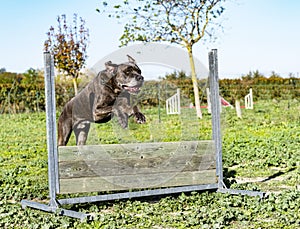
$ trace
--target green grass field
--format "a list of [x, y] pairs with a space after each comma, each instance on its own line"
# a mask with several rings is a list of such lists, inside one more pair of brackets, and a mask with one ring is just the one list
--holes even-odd
[[[22, 209], [20, 203], [21, 199], [30, 199], [42, 202], [48, 202], [47, 159], [45, 113], [30, 113], [14, 115], [1, 115], [0, 122], [0, 228], [299, 228], [300, 222], [300, 104], [296, 101], [289, 101], [273, 102], [256, 102], [254, 110], [242, 110], [243, 118], [239, 119], [235, 115], [235, 111], [228, 108], [222, 110], [223, 158], [225, 183], [232, 188], [251, 190], [259, 190], [268, 193], [266, 199], [259, 199], [255, 197], [223, 194], [214, 192], [198, 192], [162, 197], [67, 206], [67, 208], [84, 212], [92, 212], [96, 219], [91, 222], [81, 222], [77, 220], [28, 208]], [[211, 116], [203, 109], [204, 117], [201, 121], [195, 118], [191, 109], [185, 109], [182, 115], [166, 116], [162, 109], [160, 119], [157, 109], [144, 109], [148, 123], [144, 125], [138, 125], [130, 121], [129, 131], [122, 131], [114, 121], [106, 124], [92, 126], [89, 138], [88, 144], [110, 144], [114, 143], [195, 140], [205, 140], [211, 138]], [[73, 135], [69, 144], [75, 144]]]

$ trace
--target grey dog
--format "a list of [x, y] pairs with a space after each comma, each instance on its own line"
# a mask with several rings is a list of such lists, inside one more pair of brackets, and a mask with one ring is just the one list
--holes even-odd
[[113, 116], [117, 117], [118, 121], [122, 128], [128, 128], [128, 117], [134, 116], [137, 123], [146, 123], [146, 118], [139, 110], [137, 106], [130, 106], [130, 94], [138, 94], [144, 82], [144, 78], [141, 74], [141, 71], [132, 57], [128, 56], [128, 62], [120, 64], [114, 64], [110, 61], [106, 62], [105, 65], [106, 69], [98, 73], [98, 75], [77, 95], [68, 102], [66, 103], [58, 120], [58, 146], [66, 146], [73, 130], [75, 134], [77, 146], [86, 144], [91, 122], [98, 123], [104, 123], [110, 121]]

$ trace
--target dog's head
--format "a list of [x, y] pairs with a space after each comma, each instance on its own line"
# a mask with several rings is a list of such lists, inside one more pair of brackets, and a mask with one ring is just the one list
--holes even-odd
[[131, 94], [138, 94], [144, 82], [144, 78], [141, 74], [141, 70], [140, 69], [137, 65], [135, 60], [127, 54], [128, 58], [128, 62], [117, 65], [118, 64], [114, 64], [110, 61], [109, 61], [105, 63], [106, 69], [115, 79], [117, 84], [120, 89], [127, 91]]

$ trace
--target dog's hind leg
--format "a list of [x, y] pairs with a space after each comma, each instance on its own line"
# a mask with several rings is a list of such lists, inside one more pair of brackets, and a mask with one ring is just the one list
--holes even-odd
[[74, 131], [76, 138], [76, 145], [85, 145], [87, 140], [88, 134], [90, 127], [90, 122], [88, 121], [82, 121], [74, 125]]
[[66, 146], [68, 142], [72, 132], [72, 119], [69, 118], [65, 120], [64, 121], [61, 115], [58, 121], [58, 146]]

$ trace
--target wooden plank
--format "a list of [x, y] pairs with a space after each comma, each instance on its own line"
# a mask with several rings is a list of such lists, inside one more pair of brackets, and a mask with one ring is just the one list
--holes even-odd
[[189, 185], [212, 183], [216, 183], [215, 164], [215, 154], [213, 146], [213, 141], [186, 141], [184, 142], [172, 142], [150, 143], [128, 144], [101, 145], [93, 146], [78, 146], [59, 147], [59, 161], [60, 193], [66, 193], [124, 190], [157, 187], [163, 187]]
[[89, 160], [85, 161], [63, 161], [59, 163], [60, 178], [63, 179], [68, 178], [83, 177], [106, 176], [114, 175], [145, 174], [157, 173], [162, 172], [194, 171], [198, 171], [210, 169], [215, 169], [215, 159], [210, 155], [203, 155], [199, 156], [194, 154], [188, 157], [184, 156], [179, 156], [170, 158], [164, 157], [150, 158], [136, 158], [113, 160], [105, 159], [107, 160], [97, 160], [93, 161]]
[[138, 175], [122, 175], [103, 177], [80, 178], [66, 179], [60, 179], [60, 194], [72, 193], [93, 192], [112, 191], [129, 190], [150, 188], [165, 187], [171, 187], [191, 185], [204, 184], [212, 184], [217, 182], [215, 170], [206, 170], [208, 171], [181, 172], [176, 174], [172, 173], [157, 173], [146, 176]]
[[192, 141], [170, 142], [141, 143], [119, 144], [88, 145], [82, 146], [61, 146], [58, 148], [59, 152], [59, 161], [84, 160], [93, 160], [111, 158], [116, 158], [141, 157], [147, 158], [148, 157], [155, 157], [158, 155], [171, 154], [169, 155], [184, 154], [191, 154], [196, 152], [199, 154], [204, 154], [208, 152], [214, 154], [214, 145], [212, 140], [208, 140], [206, 141]]

